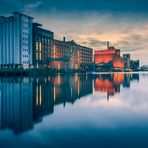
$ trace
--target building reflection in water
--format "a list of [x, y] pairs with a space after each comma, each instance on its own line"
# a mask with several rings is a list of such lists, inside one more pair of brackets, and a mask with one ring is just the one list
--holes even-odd
[[32, 94], [33, 90], [33, 86], [29, 79], [27, 78], [22, 78], [24, 79], [19, 78], [15, 79], [7, 78], [1, 78], [0, 81], [0, 128], [3, 129], [8, 128], [13, 130], [16, 134], [20, 132], [21, 131], [22, 132], [32, 128], [33, 127], [33, 123], [32, 114], [33, 116], [32, 109], [32, 100], [33, 96]]
[[19, 134], [25, 131], [31, 130], [33, 128], [33, 124], [41, 122], [43, 117], [46, 115], [52, 114], [54, 111], [54, 106], [61, 104], [66, 105], [66, 103], [70, 103], [72, 104], [78, 99], [86, 95], [92, 94], [93, 92], [93, 87], [92, 78], [86, 75], [74, 75], [70, 76], [64, 75], [65, 76], [59, 75], [55, 75], [57, 76], [52, 76], [36, 78], [15, 78], [17, 79], [11, 78], [0, 78], [0, 128], [3, 129], [9, 129], [13, 130], [14, 134]]
[[120, 88], [122, 84], [124, 88], [125, 87], [129, 88], [130, 86], [130, 81], [135, 80], [139, 81], [139, 74], [134, 74], [126, 73], [128, 74], [119, 73], [121, 74], [117, 73], [119, 74], [115, 73], [117, 74], [111, 74], [97, 75], [93, 78], [95, 79], [94, 82], [94, 87], [96, 92], [102, 92], [107, 94], [107, 99], [108, 101], [110, 96], [114, 96], [114, 94], [119, 93], [120, 93]]
[[82, 74], [80, 75], [77, 74], [73, 75], [58, 75], [45, 77], [35, 78], [0, 78], [0, 130], [7, 129], [11, 129], [15, 134], [19, 134], [25, 131], [31, 130], [33, 128], [33, 124], [41, 122], [44, 116], [52, 114], [54, 111], [54, 107], [61, 104], [65, 107], [66, 103], [74, 104], [75, 101], [80, 98], [93, 93], [93, 81], [94, 85], [95, 91], [101, 92], [105, 92], [108, 97], [116, 93], [120, 92], [120, 86], [123, 85], [123, 87], [130, 87], [130, 81], [135, 80], [139, 80], [139, 74], [126, 74], [98, 75], [88, 75]]

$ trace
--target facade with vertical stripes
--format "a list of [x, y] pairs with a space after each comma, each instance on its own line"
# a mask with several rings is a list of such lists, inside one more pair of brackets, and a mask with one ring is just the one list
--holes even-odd
[[0, 68], [15, 68], [20, 67], [25, 68], [29, 68], [30, 64], [31, 66], [33, 62], [32, 55], [32, 26], [33, 18], [20, 13], [14, 12], [12, 16], [6, 17], [0, 17]]

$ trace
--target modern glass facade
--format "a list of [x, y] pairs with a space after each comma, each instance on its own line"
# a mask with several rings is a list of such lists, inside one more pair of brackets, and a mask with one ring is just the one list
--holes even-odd
[[14, 12], [12, 16], [8, 17], [0, 17], [0, 67], [3, 68], [11, 68], [18, 67], [29, 68], [30, 64], [31, 66], [33, 61], [32, 56], [32, 24], [33, 18], [20, 13]]

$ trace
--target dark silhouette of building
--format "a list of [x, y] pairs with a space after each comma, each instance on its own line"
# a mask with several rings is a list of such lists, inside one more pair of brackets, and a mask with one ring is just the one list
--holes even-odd
[[140, 61], [139, 60], [133, 61], [135, 60], [131, 60], [130, 63], [130, 67], [133, 71], [137, 71], [138, 70], [140, 65]]

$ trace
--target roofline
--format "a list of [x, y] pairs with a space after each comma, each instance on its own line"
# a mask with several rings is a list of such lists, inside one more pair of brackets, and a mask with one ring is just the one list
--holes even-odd
[[39, 27], [42, 27], [43, 25], [39, 23], [34, 22], [33, 25], [35, 25]]
[[11, 14], [17, 14], [22, 15], [28, 17], [32, 19], [34, 19], [34, 18], [25, 14], [15, 11]]

